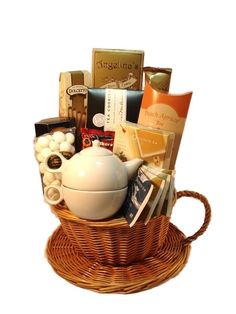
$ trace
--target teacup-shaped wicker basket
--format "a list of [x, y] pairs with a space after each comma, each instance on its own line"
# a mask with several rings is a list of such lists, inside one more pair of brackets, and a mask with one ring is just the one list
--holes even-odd
[[204, 221], [201, 227], [193, 236], [187, 237], [171, 223], [169, 218], [165, 216], [153, 217], [147, 225], [140, 221], [130, 228], [124, 217], [115, 217], [111, 219], [100, 221], [91, 221], [81, 219], [75, 216], [63, 205], [52, 206], [52, 210], [60, 220], [61, 226], [49, 240], [47, 247], [47, 256], [50, 263], [57, 273], [72, 283], [78, 286], [101, 292], [116, 292], [127, 293], [140, 291], [157, 285], [174, 276], [183, 268], [187, 261], [191, 242], [204, 233], [210, 221], [211, 211], [210, 206], [206, 198], [202, 195], [198, 193], [189, 191], [176, 192], [176, 199], [180, 198], [184, 196], [196, 198], [202, 202], [205, 208], [205, 216]]

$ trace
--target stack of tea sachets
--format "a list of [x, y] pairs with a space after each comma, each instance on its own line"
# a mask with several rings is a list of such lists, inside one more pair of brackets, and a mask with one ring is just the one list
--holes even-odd
[[150, 220], [153, 216], [157, 216], [164, 215], [170, 217], [172, 209], [172, 203], [174, 195], [174, 190], [175, 170], [168, 170], [146, 165], [142, 165], [137, 174], [130, 182], [128, 190], [128, 194], [125, 202], [122, 207], [125, 216], [128, 222], [131, 227], [135, 224], [137, 220], [142, 220], [146, 225]]

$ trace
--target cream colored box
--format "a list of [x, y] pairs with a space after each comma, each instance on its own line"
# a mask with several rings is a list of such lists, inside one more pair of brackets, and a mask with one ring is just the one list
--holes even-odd
[[143, 73], [144, 51], [140, 50], [133, 50], [111, 49], [102, 49], [94, 48], [92, 55], [92, 77], [93, 87], [98, 88], [114, 88], [127, 89], [140, 90], [142, 89]]
[[147, 164], [162, 168], [168, 169], [170, 164], [170, 160], [175, 136], [173, 132], [165, 131], [157, 129], [145, 127], [141, 125], [134, 123], [126, 122], [118, 125], [116, 129], [114, 143], [113, 152], [119, 156], [123, 160], [130, 160], [134, 158], [140, 158], [144, 160]]
[[61, 72], [59, 80], [59, 117], [74, 117], [76, 121], [76, 127], [80, 128], [85, 126], [86, 115], [87, 97], [87, 90], [91, 85], [91, 74], [87, 71], [70, 71], [66, 72]]

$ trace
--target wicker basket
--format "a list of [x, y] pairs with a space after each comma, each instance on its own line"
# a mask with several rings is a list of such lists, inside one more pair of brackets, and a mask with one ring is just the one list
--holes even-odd
[[210, 221], [211, 213], [210, 205], [205, 197], [198, 193], [190, 191], [181, 191], [176, 194], [177, 198], [186, 197], [192, 197], [201, 201], [205, 208], [205, 216], [204, 221], [201, 227], [194, 235], [187, 237], [170, 222], [168, 217], [162, 216], [154, 218], [145, 226], [142, 222], [137, 222], [131, 229], [124, 218], [117, 218], [101, 221], [93, 221], [83, 220], [76, 217], [63, 206], [57, 206], [51, 207], [53, 211], [61, 221], [61, 227], [49, 238], [47, 246], [47, 255], [49, 262], [57, 273], [70, 282], [78, 286], [101, 292], [118, 292], [125, 293], [136, 292], [156, 286], [179, 273], [187, 262], [190, 249], [190, 243], [205, 232]]
[[[155, 255], [157, 251], [163, 244], [169, 228], [169, 217], [165, 216], [154, 217], [146, 226], [142, 221], [138, 221], [132, 228], [129, 227], [124, 217], [112, 217], [114, 218], [100, 221], [93, 221], [81, 219], [77, 217], [66, 208], [61, 205], [57, 206], [52, 206], [52, 210], [60, 220], [64, 232], [73, 245], [75, 247], [88, 259], [97, 261], [101, 264], [120, 265], [128, 265], [134, 262], [141, 261], [147, 257]], [[176, 200], [176, 193], [173, 202], [174, 204]]]
[[[165, 216], [154, 217], [145, 227], [144, 222], [138, 221], [131, 229], [128, 225], [126, 221], [123, 217], [100, 221], [92, 221], [80, 219], [71, 213], [66, 207], [60, 206], [53, 206], [52, 209], [60, 220], [64, 232], [73, 245], [75, 247], [88, 259], [97, 261], [101, 264], [122, 265], [128, 265], [134, 262], [140, 261], [147, 257], [155, 255], [164, 242], [169, 228], [169, 218]], [[187, 196], [191, 196], [199, 199], [205, 202], [203, 196], [197, 193], [184, 191], [186, 192], [178, 192], [176, 197]]]

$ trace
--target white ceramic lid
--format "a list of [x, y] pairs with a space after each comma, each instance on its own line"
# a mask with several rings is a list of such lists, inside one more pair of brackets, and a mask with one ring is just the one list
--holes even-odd
[[100, 147], [100, 142], [98, 140], [94, 140], [92, 143], [93, 146], [88, 148], [83, 149], [80, 153], [81, 156], [95, 156], [93, 157], [100, 156], [112, 156], [113, 154], [112, 152], [107, 149]]

